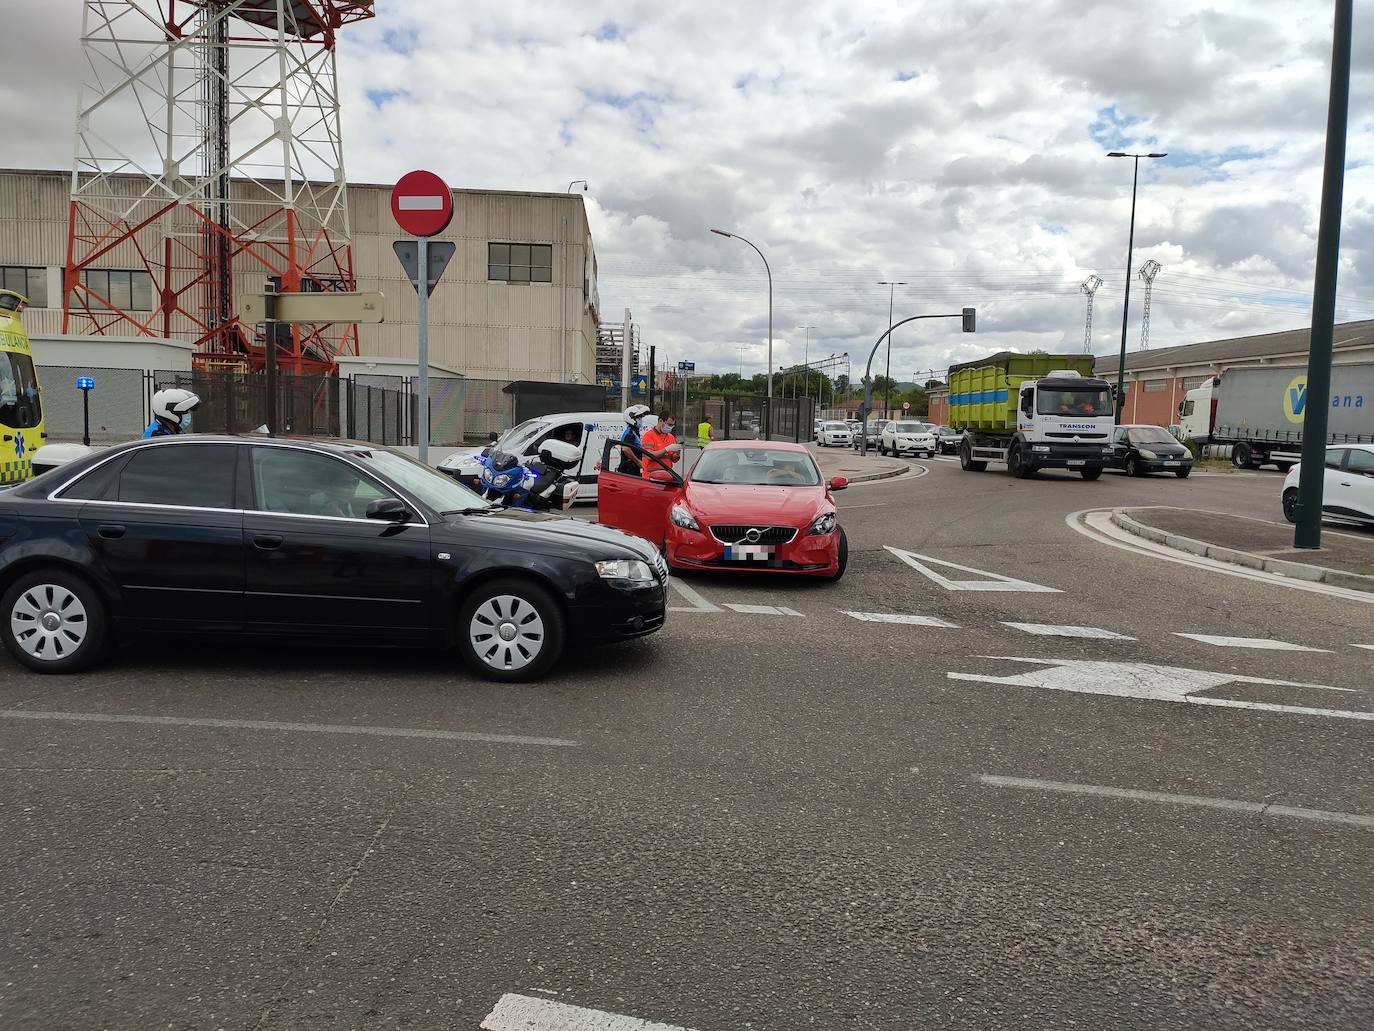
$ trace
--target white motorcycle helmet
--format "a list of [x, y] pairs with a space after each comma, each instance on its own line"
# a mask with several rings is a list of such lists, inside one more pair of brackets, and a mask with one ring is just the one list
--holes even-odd
[[578, 446], [559, 439], [551, 439], [545, 441], [540, 447], [539, 456], [542, 461], [552, 468], [565, 472], [577, 467], [581, 459], [581, 450]]
[[624, 415], [626, 423], [633, 428], [638, 428], [638, 422], [643, 418], [649, 414], [651, 410], [648, 405], [642, 404], [634, 404], [624, 410]]
[[189, 426], [189, 415], [200, 406], [201, 400], [198, 395], [188, 390], [179, 388], [169, 388], [158, 391], [153, 395], [151, 407], [154, 418], [159, 422], [174, 432], [183, 432], [183, 421]]

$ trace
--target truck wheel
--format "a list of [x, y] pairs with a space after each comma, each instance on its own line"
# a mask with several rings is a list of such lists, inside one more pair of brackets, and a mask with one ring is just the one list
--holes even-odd
[[961, 469], [965, 471], [981, 472], [985, 471], [987, 463], [982, 461], [974, 461], [972, 455], [972, 447], [968, 440], [963, 440], [959, 446], [958, 453]]
[[1251, 446], [1244, 442], [1240, 442], [1233, 446], [1231, 457], [1232, 463], [1235, 468], [1242, 469], [1255, 468]]
[[1095, 468], [1088, 468], [1086, 467], [1080, 470], [1080, 474], [1085, 481], [1094, 481], [1100, 478], [1103, 470], [1099, 467]]
[[1014, 444], [1009, 452], [1007, 462], [1009, 471], [1013, 477], [1020, 479], [1028, 478], [1034, 471], [1026, 459], [1023, 448], [1020, 444]]

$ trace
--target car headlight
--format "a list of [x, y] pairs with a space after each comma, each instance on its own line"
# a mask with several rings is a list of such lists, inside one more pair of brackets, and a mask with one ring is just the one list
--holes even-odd
[[808, 530], [808, 535], [822, 535], [830, 533], [835, 529], [836, 523], [836, 514], [833, 510], [822, 514], [814, 519]]
[[1048, 453], [1051, 448], [1047, 445], [1032, 445], [1032, 451], [1038, 453]]
[[670, 519], [673, 524], [679, 527], [700, 532], [700, 527], [689, 509], [683, 503], [674, 503], [670, 510]]
[[654, 582], [654, 575], [648, 564], [642, 561], [625, 559], [597, 561], [595, 565], [598, 574], [602, 579], [632, 582]]
[[1139, 455], [1143, 458], [1154, 460], [1158, 458], [1157, 452], [1142, 448], [1139, 451]]

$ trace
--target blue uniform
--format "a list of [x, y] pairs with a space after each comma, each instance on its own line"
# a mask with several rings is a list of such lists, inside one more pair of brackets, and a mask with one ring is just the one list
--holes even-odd
[[147, 439], [158, 436], [167, 435], [175, 435], [177, 431], [170, 429], [158, 420], [154, 419], [145, 430], [142, 435], [142, 439]]
[[[617, 471], [631, 475], [640, 475], [641, 465], [637, 450], [632, 456], [622, 451], [619, 465]], [[642, 443], [640, 435], [634, 426], [627, 425], [621, 437], [621, 443], [640, 447]]]

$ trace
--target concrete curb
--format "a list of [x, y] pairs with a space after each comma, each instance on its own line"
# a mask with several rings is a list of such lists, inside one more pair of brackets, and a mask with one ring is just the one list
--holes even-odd
[[906, 466], [902, 468], [889, 470], [871, 474], [862, 474], [849, 478], [850, 484], [877, 481], [907, 475], [912, 471], [913, 466]]
[[1313, 565], [1269, 558], [1242, 551], [1223, 547], [1175, 534], [1141, 523], [1127, 515], [1124, 510], [1116, 509], [1111, 514], [1112, 523], [1128, 533], [1167, 547], [1190, 554], [1309, 582], [1322, 583], [1347, 589], [1374, 593], [1374, 576], [1350, 573]]

